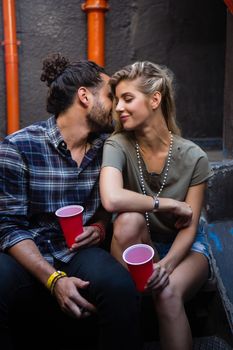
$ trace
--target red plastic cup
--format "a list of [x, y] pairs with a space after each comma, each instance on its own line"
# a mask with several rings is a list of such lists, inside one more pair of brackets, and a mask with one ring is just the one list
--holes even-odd
[[148, 279], [151, 275], [153, 271], [153, 265], [154, 249], [150, 246], [146, 244], [136, 244], [129, 247], [124, 251], [122, 256], [124, 261], [127, 265], [130, 273], [135, 283], [136, 287], [138, 291], [143, 292]]
[[55, 213], [59, 220], [60, 225], [62, 229], [67, 245], [70, 248], [75, 241], [76, 237], [83, 232], [83, 217], [82, 219], [83, 214], [82, 214], [84, 209], [82, 206], [78, 205], [68, 205], [70, 206], [65, 206], [57, 210]]

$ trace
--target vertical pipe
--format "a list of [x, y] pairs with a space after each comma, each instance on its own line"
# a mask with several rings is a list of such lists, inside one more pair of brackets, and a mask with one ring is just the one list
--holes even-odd
[[85, 4], [82, 4], [82, 10], [87, 12], [88, 20], [87, 19], [88, 25], [88, 59], [93, 61], [100, 65], [100, 66], [104, 66], [105, 62], [104, 52], [105, 36], [105, 20], [104, 22], [105, 13], [109, 8], [106, 0], [86, 0]]
[[224, 0], [224, 2], [228, 8], [232, 15], [233, 13], [233, 0]]
[[4, 30], [5, 61], [6, 79], [7, 110], [7, 133], [9, 134], [18, 130], [19, 128], [19, 99], [18, 76], [18, 54], [17, 50], [16, 27], [15, 4], [14, 0], [3, 0], [3, 8]]

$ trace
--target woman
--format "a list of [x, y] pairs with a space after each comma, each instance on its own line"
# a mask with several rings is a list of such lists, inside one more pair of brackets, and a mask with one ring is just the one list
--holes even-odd
[[175, 112], [174, 93], [172, 84], [173, 76], [169, 69], [150, 62], [136, 62], [115, 73], [110, 81], [111, 86], [116, 102], [116, 132], [105, 142], [100, 184], [102, 203], [107, 210], [118, 214], [114, 224], [114, 232], [111, 249], [114, 256], [122, 263], [122, 252], [129, 245], [141, 242], [153, 244], [158, 253], [160, 263], [154, 263], [154, 272], [148, 281], [145, 289], [152, 292], [156, 312], [158, 317], [160, 337], [162, 349], [171, 350], [187, 350], [192, 349], [192, 335], [184, 307], [184, 302], [194, 294], [207, 280], [209, 272], [209, 255], [203, 231], [199, 223], [207, 179], [211, 176], [207, 155], [194, 143], [181, 137], [180, 132], [175, 120]]

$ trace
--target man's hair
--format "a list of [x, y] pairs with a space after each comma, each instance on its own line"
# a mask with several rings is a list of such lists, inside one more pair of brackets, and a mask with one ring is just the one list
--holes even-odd
[[54, 54], [50, 55], [43, 61], [43, 66], [40, 80], [46, 82], [49, 89], [47, 97], [47, 111], [57, 116], [61, 113], [66, 111], [72, 104], [77, 90], [82, 86], [95, 89], [95, 88], [100, 87], [102, 82], [101, 73], [105, 73], [104, 69], [92, 61], [84, 60], [79, 60], [71, 63], [67, 58], [58, 53]]

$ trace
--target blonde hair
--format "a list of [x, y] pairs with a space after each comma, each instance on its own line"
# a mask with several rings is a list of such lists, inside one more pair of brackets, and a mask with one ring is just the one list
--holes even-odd
[[[139, 91], [146, 95], [150, 95], [157, 91], [161, 93], [162, 98], [161, 103], [161, 107], [164, 118], [166, 123], [169, 130], [174, 134], [180, 135], [181, 131], [176, 122], [176, 111], [174, 97], [174, 91], [173, 84], [174, 76], [171, 70], [164, 66], [159, 65], [148, 61], [144, 61], [140, 62], [136, 62], [130, 65], [126, 66], [122, 69], [113, 74], [110, 80], [110, 83], [113, 94], [115, 95], [115, 90], [117, 85], [123, 80], [134, 80], [138, 79], [138, 87]], [[114, 115], [115, 121], [115, 132], [120, 132], [124, 130], [122, 125], [118, 118]]]

